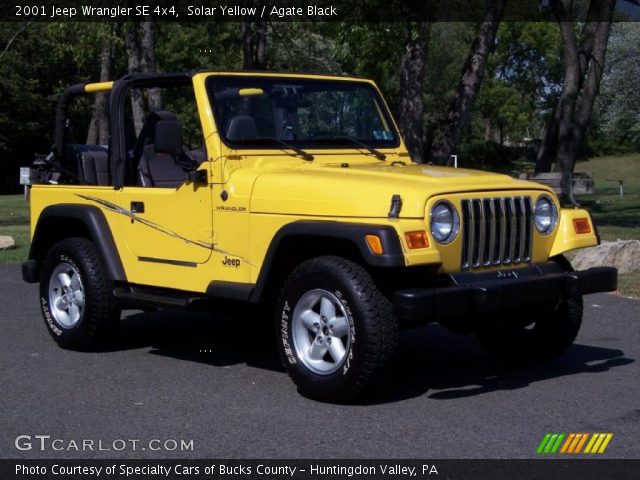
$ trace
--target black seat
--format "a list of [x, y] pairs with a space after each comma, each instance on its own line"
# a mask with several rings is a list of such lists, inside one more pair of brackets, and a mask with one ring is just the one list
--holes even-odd
[[128, 160], [126, 170], [127, 183], [139, 183], [140, 162], [146, 145], [153, 144], [155, 136], [155, 128], [157, 123], [162, 120], [173, 120], [178, 121], [176, 116], [173, 112], [160, 110], [148, 113], [142, 128], [133, 146], [128, 152]]
[[226, 131], [227, 139], [232, 141], [245, 140], [251, 140], [257, 138], [258, 134], [257, 125], [253, 117], [246, 115], [237, 115], [232, 118], [229, 123]]
[[108, 156], [108, 152], [94, 152], [94, 158], [96, 171], [97, 181], [97, 185], [101, 186], [105, 186], [110, 185], [110, 173]]
[[[153, 142], [144, 146], [139, 164], [139, 185], [150, 187], [157, 187], [174, 188], [182, 184], [186, 178], [186, 173], [185, 169], [188, 165], [184, 161], [182, 138], [182, 128], [179, 122], [175, 119], [156, 120], [154, 127], [154, 135]], [[194, 163], [191, 167], [196, 168]]]
[[110, 184], [109, 183], [108, 153], [105, 151], [89, 151], [80, 152], [80, 162], [84, 180], [91, 185], [105, 186]]
[[66, 161], [67, 168], [73, 173], [77, 175], [82, 183], [90, 185], [109, 185], [108, 152], [107, 146], [90, 144], [68, 144], [67, 149], [68, 158]]
[[141, 157], [145, 146], [154, 142], [156, 124], [160, 121], [166, 120], [171, 121], [178, 121], [174, 112], [160, 110], [149, 113], [133, 147], [129, 155], [136, 167]]

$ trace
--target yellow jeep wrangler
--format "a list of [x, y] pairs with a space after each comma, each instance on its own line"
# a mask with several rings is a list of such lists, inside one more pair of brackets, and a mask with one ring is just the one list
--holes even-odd
[[[599, 244], [595, 227], [587, 210], [561, 209], [554, 192], [545, 186], [492, 173], [412, 163], [388, 108], [373, 81], [357, 77], [241, 72], [202, 72], [179, 74], [133, 74], [116, 81], [72, 86], [64, 92], [58, 105], [54, 148], [49, 156], [38, 163], [30, 195], [32, 244], [29, 259], [23, 266], [24, 281], [40, 284], [40, 303], [46, 326], [60, 347], [89, 350], [105, 337], [123, 308], [171, 307], [216, 308], [226, 302], [250, 302], [271, 309], [281, 359], [302, 395], [336, 402], [352, 399], [370, 387], [395, 355], [399, 327], [437, 322], [459, 333], [475, 333], [481, 344], [500, 356], [521, 361], [543, 360], [558, 356], [574, 342], [582, 320], [582, 295], [616, 289], [616, 270], [608, 267], [574, 272], [562, 253]], [[98, 93], [109, 94], [108, 145], [73, 143], [72, 99]], [[142, 118], [134, 100], [151, 102], [153, 92], [155, 109]]]

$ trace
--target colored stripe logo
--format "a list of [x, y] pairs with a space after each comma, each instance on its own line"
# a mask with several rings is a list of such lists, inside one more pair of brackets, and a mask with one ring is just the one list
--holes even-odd
[[580, 453], [591, 454], [603, 454], [613, 437], [613, 433], [547, 433], [543, 438], [537, 449], [537, 454], [553, 454], [557, 453], [564, 454], [576, 454]]

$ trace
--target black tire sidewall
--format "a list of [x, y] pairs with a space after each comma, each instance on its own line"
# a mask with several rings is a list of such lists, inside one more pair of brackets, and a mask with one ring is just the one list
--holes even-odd
[[[369, 336], [375, 333], [370, 331], [371, 327], [367, 321], [359, 293], [342, 274], [339, 270], [332, 272], [315, 265], [304, 274], [294, 274], [287, 283], [278, 301], [276, 310], [277, 338], [278, 348], [283, 362], [288, 372], [303, 394], [327, 400], [349, 397], [349, 390], [356, 387], [362, 373], [367, 352], [365, 351]], [[330, 292], [342, 303], [351, 329], [351, 343], [343, 364], [337, 371], [326, 375], [317, 374], [308, 368], [297, 355], [295, 351], [292, 328], [292, 315], [298, 301], [307, 291], [321, 289]]]
[[[105, 287], [105, 280], [100, 266], [91, 268], [83, 251], [90, 249], [91, 253], [97, 258], [95, 248], [89, 241], [82, 239], [68, 239], [55, 244], [48, 254], [43, 265], [40, 284], [40, 305], [44, 320], [50, 334], [61, 347], [76, 349], [85, 349], [89, 347], [98, 327], [107, 320], [109, 314], [104, 307], [100, 297]], [[72, 328], [66, 328], [59, 325], [50, 310], [49, 287], [53, 270], [62, 263], [66, 263], [73, 267], [79, 274], [85, 298], [83, 310], [79, 320]], [[96, 278], [100, 284], [96, 285]]]

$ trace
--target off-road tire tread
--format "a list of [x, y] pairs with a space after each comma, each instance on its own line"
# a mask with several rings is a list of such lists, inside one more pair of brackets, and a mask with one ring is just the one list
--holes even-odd
[[77, 339], [71, 340], [61, 338], [50, 332], [54, 338], [62, 347], [73, 350], [90, 351], [101, 348], [113, 336], [120, 310], [115, 305], [112, 282], [105, 273], [99, 254], [94, 244], [85, 238], [72, 237], [60, 241], [51, 248], [45, 260], [42, 272], [41, 284], [48, 285], [48, 276], [59, 260], [59, 255], [64, 254], [71, 258], [80, 270], [81, 277], [85, 291], [85, 305], [84, 316], [82, 320], [81, 334]]
[[[283, 286], [281, 295], [277, 304], [281, 305], [285, 293], [297, 282], [301, 279], [327, 269], [341, 277], [353, 288], [352, 294], [358, 301], [368, 324], [368, 328], [371, 332], [368, 336], [368, 347], [364, 358], [359, 369], [359, 374], [349, 386], [338, 392], [329, 392], [325, 395], [316, 391], [306, 391], [302, 388], [301, 393], [319, 399], [330, 401], [348, 402], [353, 401], [375, 384], [375, 380], [381, 378], [384, 371], [396, 354], [398, 339], [398, 324], [393, 315], [391, 303], [377, 288], [368, 272], [358, 264], [344, 258], [333, 256], [321, 256], [308, 260], [297, 267], [288, 278]], [[280, 354], [283, 365], [287, 366], [286, 357], [280, 348]], [[363, 336], [359, 334], [358, 341]]]

